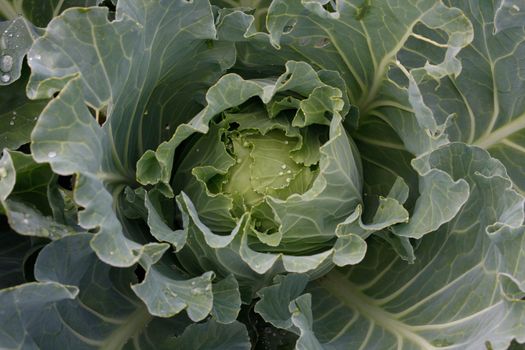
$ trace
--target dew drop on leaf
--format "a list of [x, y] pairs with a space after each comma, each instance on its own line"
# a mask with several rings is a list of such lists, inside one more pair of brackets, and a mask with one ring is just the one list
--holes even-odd
[[11, 79], [10, 75], [8, 74], [3, 74], [0, 79], [1, 79], [2, 82], [6, 83], [10, 81]]
[[11, 71], [13, 64], [13, 57], [9, 55], [3, 55], [0, 61], [0, 68], [3, 72], [7, 72]]
[[323, 48], [330, 44], [330, 40], [328, 38], [324, 37], [319, 39], [314, 43], [314, 47], [317, 48]]
[[[53, 158], [56, 157], [57, 153], [56, 155], [56, 152], [52, 152], [54, 151], [50, 152], [49, 151], [48, 156], [49, 158]], [[110, 255], [112, 253], [111, 251]]]
[[282, 32], [286, 34], [291, 32], [296, 24], [296, 22], [295, 20], [291, 20], [285, 25]]

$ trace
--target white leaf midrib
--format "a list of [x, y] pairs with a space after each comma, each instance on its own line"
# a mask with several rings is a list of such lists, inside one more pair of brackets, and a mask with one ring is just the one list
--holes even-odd
[[147, 311], [144, 307], [140, 307], [128, 317], [127, 321], [120, 327], [116, 328], [103, 343], [99, 347], [100, 350], [107, 350], [122, 349], [125, 344], [134, 336], [142, 331], [150, 321], [152, 317]]
[[374, 300], [361, 292], [351, 283], [345, 281], [344, 275], [339, 272], [334, 270], [324, 277], [319, 285], [322, 288], [326, 290], [340, 300], [346, 305], [354, 310], [380, 327], [393, 334], [399, 336], [398, 339], [406, 340], [418, 346], [422, 349], [431, 350], [436, 348], [425, 339], [413, 331], [412, 327], [398, 320], [394, 315], [375, 305]]
[[524, 129], [525, 127], [525, 113], [524, 113], [505, 125], [480, 138], [474, 142], [474, 146], [475, 145], [482, 148], [487, 149], [499, 143], [506, 138]]

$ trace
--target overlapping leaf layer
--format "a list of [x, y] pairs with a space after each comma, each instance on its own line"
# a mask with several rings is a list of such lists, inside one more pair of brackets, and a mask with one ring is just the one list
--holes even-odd
[[249, 349], [259, 347], [309, 349], [507, 349], [512, 342], [525, 343], [525, 98], [525, 4], [516, 0], [479, 1], [231, 0], [185, 0], [43, 1], [0, 0], [0, 88], [0, 243], [0, 347], [8, 349]]

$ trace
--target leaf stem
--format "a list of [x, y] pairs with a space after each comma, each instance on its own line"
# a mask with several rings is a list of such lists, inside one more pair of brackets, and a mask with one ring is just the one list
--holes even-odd
[[6, 19], [11, 20], [19, 16], [18, 15], [18, 14], [14, 7], [6, 0], [0, 0], [0, 14], [6, 18]]
[[59, 16], [57, 15], [59, 14], [64, 2], [64, 0], [60, 0], [59, 2], [53, 10], [53, 17]]
[[130, 339], [146, 327], [147, 324], [151, 321], [152, 317], [143, 306], [133, 312], [124, 324], [120, 327], [115, 330], [104, 343], [100, 346], [99, 350], [105, 350], [122, 349], [129, 339]]

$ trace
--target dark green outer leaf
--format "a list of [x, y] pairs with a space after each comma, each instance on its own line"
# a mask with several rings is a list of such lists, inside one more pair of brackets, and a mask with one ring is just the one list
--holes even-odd
[[[419, 85], [426, 101], [438, 120], [442, 122], [450, 115], [455, 115], [446, 131], [450, 140], [474, 144], [489, 150], [491, 154], [502, 161], [518, 189], [523, 192], [525, 188], [525, 169], [522, 162], [525, 152], [525, 78], [522, 73], [525, 69], [525, 63], [521, 58], [525, 53], [525, 26], [522, 20], [524, 8], [519, 2], [503, 0], [498, 2], [488, 1], [446, 1], [451, 5], [460, 8], [473, 24], [474, 40], [456, 55], [463, 65], [461, 75], [445, 77], [438, 83], [428, 78]], [[400, 54], [401, 61], [410, 67], [417, 66], [426, 61], [439, 62], [441, 54], [435, 43], [443, 42], [443, 36], [424, 28], [418, 28], [418, 32], [430, 41], [421, 41], [411, 40]]]
[[[47, 107], [33, 134], [33, 151], [38, 162], [50, 162], [55, 172], [65, 175], [78, 174], [75, 190], [75, 203], [87, 209], [79, 213], [80, 225], [86, 228], [98, 228], [98, 233], [91, 244], [103, 260], [115, 265], [128, 266], [139, 260], [142, 249], [136, 242], [140, 237], [124, 237], [117, 217], [122, 209], [119, 204], [113, 203], [113, 198], [118, 198], [125, 185], [133, 185], [135, 162], [145, 149], [156, 145], [170, 134], [170, 125], [178, 125], [198, 103], [199, 93], [215, 81], [216, 77], [234, 62], [232, 44], [218, 42], [210, 49], [205, 41], [214, 39], [215, 31], [210, 5], [205, 1], [144, 2], [133, 0], [118, 1], [117, 20], [112, 22], [107, 21], [107, 8], [70, 9], [51, 22], [45, 33], [32, 48], [29, 57], [32, 73], [27, 94], [33, 98], [45, 98], [62, 89], [60, 96]], [[94, 120], [101, 121], [102, 114], [107, 114], [107, 121], [101, 128]], [[179, 115], [173, 115], [172, 103], [178, 105]], [[95, 119], [90, 115], [85, 103], [94, 109]], [[199, 57], [198, 64], [193, 65], [195, 57]], [[175, 84], [178, 89], [166, 88]]]
[[8, 226], [3, 222], [4, 218], [0, 217], [0, 289], [11, 287], [24, 283], [26, 279], [24, 268], [25, 263], [32, 251], [31, 249], [33, 245], [29, 238], [20, 236], [5, 226]]
[[76, 225], [72, 226], [61, 220], [62, 216], [57, 218], [53, 217], [52, 206], [63, 202], [63, 198], [48, 198], [52, 187], [56, 185], [56, 177], [47, 164], [41, 164], [35, 163], [31, 156], [18, 152], [10, 151], [6, 149], [3, 156], [0, 160], [0, 204], [7, 217], [9, 224], [13, 230], [20, 234], [54, 239], [73, 234], [78, 232]]
[[38, 28], [34, 27], [26, 18], [20, 17], [16, 17], [9, 21], [0, 22], [0, 86], [7, 85], [19, 79], [21, 73], [23, 61], [27, 53], [34, 41], [40, 36], [41, 32]]
[[214, 320], [210, 320], [205, 323], [199, 324], [194, 324], [188, 327], [181, 336], [169, 341], [162, 349], [203, 349], [226, 350], [246, 350], [251, 349], [250, 341], [247, 330], [243, 324], [237, 321], [226, 325], [218, 323]]
[[304, 290], [308, 282], [308, 277], [304, 275], [298, 275], [290, 274], [285, 276], [275, 285], [263, 288], [257, 293], [260, 298], [255, 307], [255, 312], [259, 313], [266, 321], [279, 328], [286, 329], [291, 329], [293, 325], [291, 319], [291, 315], [288, 309], [288, 306], [290, 302], [300, 296]]
[[9, 148], [14, 150], [30, 141], [30, 134], [36, 122], [38, 116], [47, 103], [47, 101], [32, 101], [27, 98], [25, 94], [25, 88], [29, 74], [27, 67], [22, 72], [22, 78], [11, 84], [6, 86], [0, 87], [0, 106], [2, 106], [0, 113], [0, 149]]
[[36, 334], [47, 332], [41, 326], [45, 324], [49, 331], [53, 329], [55, 325], [46, 322], [46, 318], [52, 319], [57, 317], [52, 308], [58, 303], [68, 300], [74, 299], [78, 293], [77, 287], [65, 286], [52, 282], [44, 283], [30, 283], [6, 289], [0, 290], [0, 303], [2, 307], [0, 314], [0, 323], [2, 331], [0, 334], [0, 343], [6, 348], [40, 349], [40, 345], [34, 338]]
[[[133, 291], [141, 298], [148, 307], [149, 313], [156, 316], [165, 317], [171, 317], [185, 310], [192, 321], [197, 322], [206, 318], [212, 310], [213, 304], [212, 286], [211, 282], [214, 277], [213, 271], [206, 272], [200, 276], [190, 278], [186, 275], [181, 273], [178, 269], [172, 267], [166, 259], [157, 262], [161, 254], [169, 247], [164, 244], [162, 251], [155, 252], [150, 262], [142, 263], [146, 269], [145, 278], [143, 282], [132, 286]], [[148, 248], [145, 253], [148, 254]]]
[[[456, 218], [435, 232], [423, 238], [414, 264], [410, 265], [403, 261], [383, 243], [371, 241], [367, 256], [361, 264], [345, 270], [339, 269], [312, 283], [306, 290], [312, 294], [312, 311], [305, 300], [300, 301], [293, 321], [295, 326], [300, 328], [303, 341], [319, 341], [324, 349], [389, 347], [407, 349], [436, 349], [449, 346], [453, 349], [480, 349], [489, 341], [494, 349], [505, 349], [514, 337], [523, 342], [525, 306], [515, 295], [523, 295], [523, 290], [517, 293], [525, 278], [522, 272], [525, 259], [521, 248], [525, 234], [523, 207], [525, 200], [513, 190], [501, 163], [487, 155], [483, 150], [459, 144], [452, 144], [428, 155], [430, 163], [458, 178], [463, 177], [469, 184], [471, 192], [468, 200]], [[312, 322], [307, 322], [310, 312], [313, 312]]]
[[0, 19], [4, 18], [9, 19], [18, 16], [23, 16], [35, 25], [41, 27], [45, 27], [49, 21], [60, 14], [61, 12], [70, 7], [83, 7], [94, 6], [104, 1], [102, 0], [20, 0], [3, 0], [0, 4]]
[[39, 282], [25, 284], [0, 291], [1, 306], [0, 319], [1, 324], [0, 343], [4, 348], [43, 349], [127, 349], [155, 349], [169, 336], [181, 333], [188, 323], [187, 318], [181, 317], [166, 320], [153, 318], [129, 288], [130, 283], [136, 280], [132, 269], [114, 269], [99, 261], [89, 246], [90, 234], [80, 234], [55, 241], [45, 247], [39, 255], [35, 267], [35, 276]]
[[236, 320], [240, 310], [241, 304], [241, 299], [238, 282], [233, 275], [231, 275], [212, 286], [213, 292], [213, 307], [212, 314], [218, 322], [226, 324], [234, 322]]
[[35, 25], [41, 27], [45, 27], [51, 19], [57, 16], [66, 9], [72, 7], [87, 7], [94, 6], [102, 2], [102, 0], [62, 0], [64, 1], [56, 0], [22, 0], [22, 5], [23, 15]]

